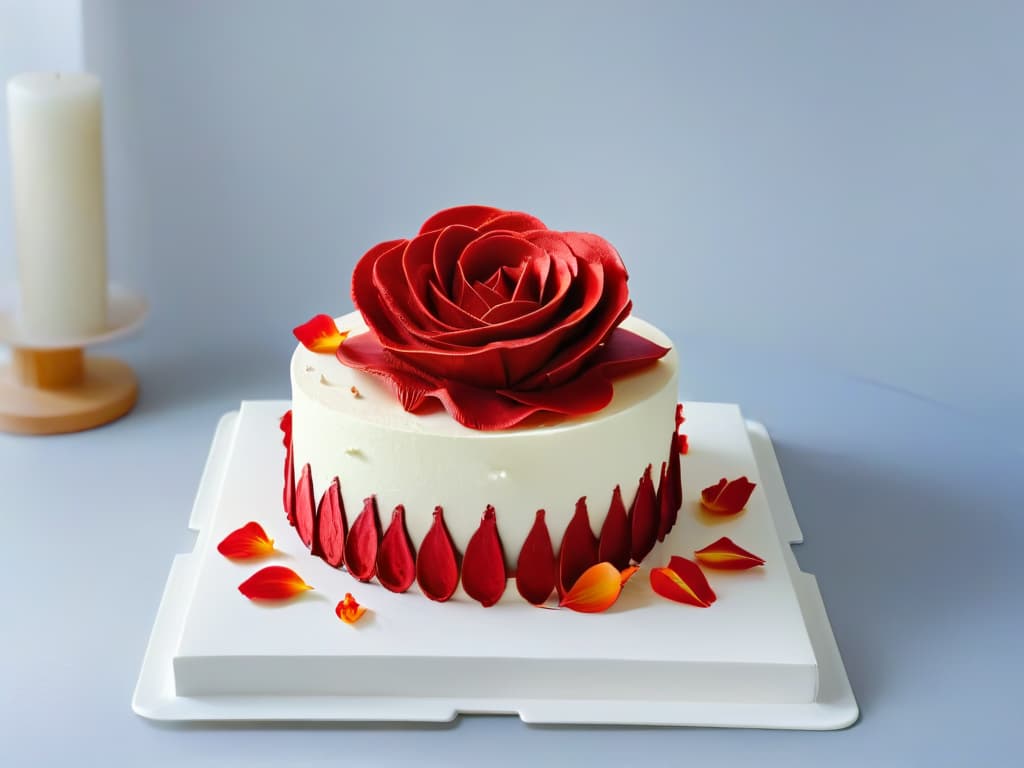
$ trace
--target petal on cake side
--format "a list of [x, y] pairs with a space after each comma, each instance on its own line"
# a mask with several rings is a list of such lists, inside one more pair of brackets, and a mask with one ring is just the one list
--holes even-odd
[[459, 583], [459, 566], [457, 554], [451, 537], [444, 522], [443, 509], [438, 505], [433, 512], [433, 523], [420, 546], [416, 563], [416, 578], [421, 590], [429, 599], [441, 602], [447, 601], [454, 593]]
[[483, 515], [479, 526], [467, 544], [462, 566], [462, 583], [467, 595], [481, 603], [485, 607], [489, 607], [498, 602], [507, 587], [507, 576], [504, 563], [502, 546], [499, 537], [494, 507], [488, 505]]
[[631, 545], [631, 534], [629, 521], [622, 497], [620, 485], [616, 485], [613, 492], [609, 510], [602, 527], [599, 539], [598, 560], [612, 563], [617, 568], [621, 571], [629, 566]]
[[559, 593], [564, 595], [590, 567], [598, 563], [598, 542], [592, 531], [585, 497], [581, 497], [577, 502], [574, 514], [566, 528], [561, 543], [559, 555], [558, 581]]
[[381, 539], [381, 526], [375, 495], [364, 499], [364, 506], [348, 533], [345, 543], [345, 562], [347, 570], [357, 579], [365, 582], [373, 578], [376, 568], [377, 555]]
[[516, 586], [521, 596], [533, 605], [541, 605], [548, 599], [556, 585], [557, 572], [556, 561], [550, 536], [545, 520], [545, 510], [541, 509], [536, 512], [535, 521], [521, 548], [516, 567]]
[[377, 558], [376, 574], [379, 582], [390, 591], [401, 593], [407, 591], [415, 580], [415, 557], [411, 541], [405, 523], [405, 510], [403, 505], [399, 505], [394, 508], [392, 519], [382, 538]]
[[314, 544], [313, 553], [320, 557], [331, 566], [337, 568], [343, 565], [345, 543], [347, 532], [347, 522], [339, 479], [335, 477], [324, 492], [319, 503], [315, 520], [313, 540]]
[[295, 511], [296, 527], [303, 544], [308, 548], [312, 547], [313, 538], [314, 520], [316, 509], [316, 504], [310, 466], [308, 463], [303, 466], [296, 491], [295, 502]]
[[658, 516], [657, 499], [651, 475], [652, 467], [648, 465], [641, 480], [636, 494], [632, 503], [629, 515], [631, 526], [631, 557], [634, 562], [640, 563], [651, 550], [656, 542], [658, 527]]

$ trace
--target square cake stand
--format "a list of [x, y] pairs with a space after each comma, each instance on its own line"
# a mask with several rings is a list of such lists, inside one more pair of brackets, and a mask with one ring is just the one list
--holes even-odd
[[[858, 711], [814, 576], [800, 571], [790, 545], [802, 540], [769, 436], [762, 425], [744, 421], [736, 405], [687, 403], [684, 427], [691, 449], [683, 459], [684, 504], [676, 528], [658, 545], [610, 611], [595, 615], [536, 609], [520, 599], [512, 583], [497, 606], [485, 610], [460, 592], [448, 604], [434, 604], [415, 591], [396, 595], [375, 584], [364, 584], [310, 556], [286, 521], [280, 504], [283, 454], [277, 420], [290, 404], [285, 401], [246, 402], [220, 420], [188, 525], [199, 533], [193, 551], [174, 558], [133, 698], [133, 710], [147, 718], [174, 721], [450, 721], [460, 713], [513, 714], [530, 723], [627, 724], [813, 729], [839, 729], [856, 722]], [[688, 555], [723, 535], [765, 558], [765, 567], [743, 572], [707, 572], [719, 600], [706, 610], [678, 604], [655, 596], [646, 582], [648, 566], [664, 565], [672, 554]], [[247, 602], [235, 588], [259, 568], [274, 563], [292, 566], [315, 590], [285, 605], [266, 607]], [[262, 523], [281, 554], [257, 564], [226, 561], [215, 549], [222, 537], [251, 519]], [[745, 510], [735, 517], [711, 519], [699, 509], [700, 488], [743, 474], [759, 484]], [[354, 627], [335, 618], [333, 605], [349, 591], [372, 612]]]

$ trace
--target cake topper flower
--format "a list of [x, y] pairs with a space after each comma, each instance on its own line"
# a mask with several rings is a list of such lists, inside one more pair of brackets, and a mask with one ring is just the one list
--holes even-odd
[[370, 249], [355, 266], [351, 295], [371, 332], [349, 337], [336, 351], [343, 364], [384, 378], [408, 412], [420, 411], [430, 399], [439, 401], [458, 422], [473, 429], [492, 430], [511, 428], [539, 412], [576, 416], [601, 410], [612, 400], [612, 379], [647, 366], [666, 354], [668, 350], [618, 326], [631, 310], [625, 268], [613, 246], [598, 236], [585, 233], [552, 231], [531, 215], [481, 206], [463, 206], [440, 211], [425, 222], [416, 237], [383, 242]]

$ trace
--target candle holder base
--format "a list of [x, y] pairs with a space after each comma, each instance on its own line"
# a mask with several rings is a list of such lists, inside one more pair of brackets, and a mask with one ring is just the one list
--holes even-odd
[[52, 351], [15, 348], [12, 364], [0, 365], [0, 431], [22, 434], [44, 435], [84, 431], [113, 421], [130, 412], [137, 399], [138, 389], [135, 374], [129, 366], [117, 359], [104, 357], [84, 357], [80, 349]]

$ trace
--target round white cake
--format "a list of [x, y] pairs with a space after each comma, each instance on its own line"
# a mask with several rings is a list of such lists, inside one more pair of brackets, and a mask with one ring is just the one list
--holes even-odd
[[[493, 506], [507, 565], [513, 569], [538, 509], [542, 509], [556, 549], [581, 497], [586, 497], [592, 531], [598, 536], [617, 485], [627, 509], [648, 466], [652, 467], [654, 484], [671, 451], [677, 393], [678, 357], [674, 349], [643, 371], [614, 380], [614, 400], [597, 413], [567, 419], [552, 416], [548, 421], [501, 431], [478, 431], [460, 425], [443, 410], [413, 414], [406, 412], [386, 384], [375, 376], [342, 365], [333, 354], [316, 354], [299, 344], [291, 360], [293, 457], [296, 473], [308, 463], [317, 499], [335, 477], [339, 478], [344, 505], [350, 522], [363, 506], [364, 499], [374, 495], [385, 523], [395, 505], [404, 505], [406, 524], [414, 546], [418, 547], [432, 524], [434, 507], [441, 506], [454, 544], [463, 553], [487, 506]], [[667, 348], [672, 342], [655, 327], [631, 316], [621, 326]], [[338, 327], [355, 335], [368, 331], [359, 312], [354, 312], [336, 319]]]

